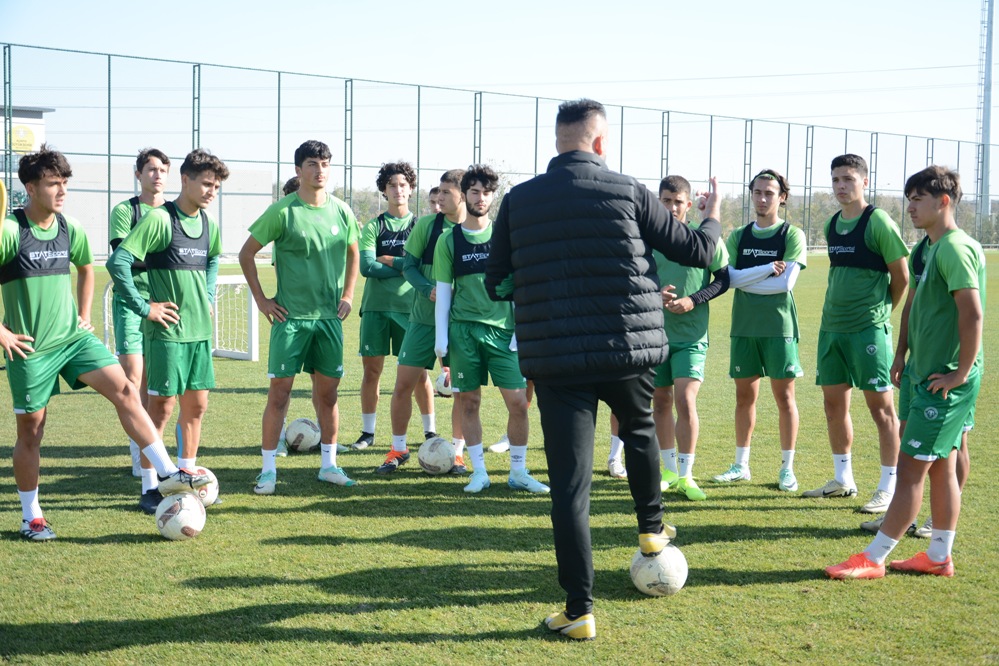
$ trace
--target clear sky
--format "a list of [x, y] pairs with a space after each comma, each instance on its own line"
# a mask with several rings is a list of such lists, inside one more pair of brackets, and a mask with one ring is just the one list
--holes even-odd
[[50, 0], [0, 0], [0, 41], [5, 42], [370, 79], [562, 98], [593, 97], [605, 103], [969, 140], [975, 140], [981, 0], [843, 0], [822, 3], [805, 0], [678, 2], [673, 0], [602, 2], [579, 0], [571, 3], [515, 0], [479, 5], [382, 1], [285, 3], [223, 0], [199, 3]]

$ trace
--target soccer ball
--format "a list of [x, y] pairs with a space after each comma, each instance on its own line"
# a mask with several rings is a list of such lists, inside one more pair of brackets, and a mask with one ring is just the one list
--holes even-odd
[[218, 497], [219, 493], [219, 484], [217, 479], [213, 472], [207, 468], [199, 466], [195, 468], [194, 473], [207, 475], [211, 481], [206, 485], [198, 488], [194, 490], [206, 508], [214, 504]]
[[455, 464], [455, 451], [452, 443], [442, 437], [435, 437], [424, 442], [418, 452], [418, 461], [422, 469], [430, 475], [440, 475], [448, 473]]
[[668, 544], [660, 554], [654, 557], [645, 557], [639, 548], [632, 560], [630, 571], [631, 578], [635, 586], [640, 592], [652, 596], [665, 596], [675, 594], [684, 586], [688, 573], [688, 565], [683, 553], [674, 545]]
[[298, 418], [291, 422], [286, 429], [285, 439], [289, 450], [302, 453], [314, 451], [319, 448], [320, 440], [320, 429], [316, 422], [307, 418]]
[[435, 389], [441, 396], [452, 396], [453, 391], [450, 380], [450, 376], [448, 372], [442, 370], [437, 377], [434, 384]]
[[206, 520], [206, 514], [204, 505], [198, 495], [191, 493], [182, 493], [168, 496], [161, 501], [155, 514], [157, 527], [164, 537], [171, 540], [187, 540], [196, 537], [203, 530]]

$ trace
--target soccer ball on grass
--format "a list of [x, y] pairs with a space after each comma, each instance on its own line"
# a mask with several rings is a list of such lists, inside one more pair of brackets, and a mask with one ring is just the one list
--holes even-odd
[[287, 425], [285, 437], [288, 448], [291, 451], [302, 453], [315, 451], [319, 448], [320, 442], [320, 428], [316, 422], [308, 418], [298, 418]]
[[181, 493], [167, 496], [160, 502], [155, 515], [157, 528], [164, 537], [171, 540], [186, 540], [194, 538], [203, 530], [206, 520], [205, 508], [200, 497], [193, 493]]
[[684, 586], [688, 573], [688, 565], [684, 555], [674, 544], [668, 544], [662, 552], [654, 557], [647, 557], [638, 549], [632, 560], [630, 571], [631, 578], [636, 588], [643, 593], [652, 596], [668, 596], [676, 593]]
[[442, 437], [435, 437], [424, 442], [418, 452], [418, 461], [422, 469], [430, 475], [440, 475], [448, 473], [455, 464], [455, 450], [452, 443]]

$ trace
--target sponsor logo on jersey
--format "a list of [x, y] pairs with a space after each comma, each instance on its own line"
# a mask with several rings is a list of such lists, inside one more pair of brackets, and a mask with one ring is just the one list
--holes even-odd
[[917, 440], [911, 439], [907, 442], [907, 445], [913, 448], [917, 449], [921, 447], [923, 443]]
[[743, 248], [743, 256], [764, 257], [772, 257], [776, 258], [778, 255], [778, 250], [775, 249], [771, 250], [756, 248]]
[[478, 252], [475, 252], [462, 255], [461, 260], [464, 262], [468, 262], [483, 261], [489, 259], [489, 253]]
[[49, 261], [68, 258], [68, 251], [59, 251], [46, 250], [42, 251], [35, 251], [29, 252], [29, 257], [31, 261], [36, 261], [40, 260], [45, 261]]
[[207, 257], [207, 250], [196, 248], [179, 248], [179, 254], [182, 256]]
[[405, 245], [406, 240], [401, 239], [394, 238], [390, 239], [385, 239], [380, 242], [381, 247], [396, 247]]
[[853, 246], [828, 246], [828, 254], [852, 254], [856, 252], [856, 248]]

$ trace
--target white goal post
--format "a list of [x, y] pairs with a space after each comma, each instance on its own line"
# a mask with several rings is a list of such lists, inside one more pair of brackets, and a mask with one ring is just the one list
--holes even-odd
[[[240, 275], [220, 275], [217, 279], [215, 313], [213, 331], [213, 356], [252, 361], [259, 361], [259, 312], [244, 277]], [[115, 349], [115, 343], [112, 311], [113, 283], [109, 282], [103, 293], [104, 311], [104, 323], [103, 340], [106, 347], [113, 353]]]

